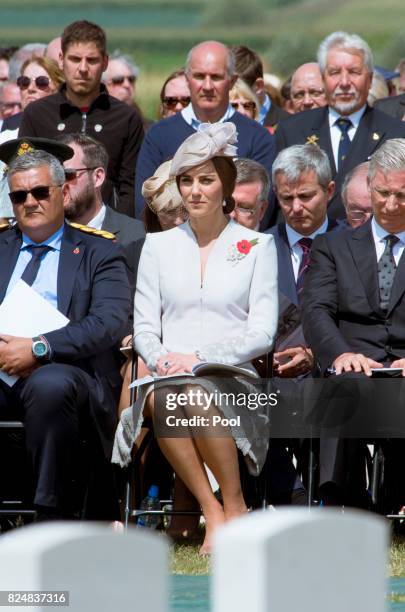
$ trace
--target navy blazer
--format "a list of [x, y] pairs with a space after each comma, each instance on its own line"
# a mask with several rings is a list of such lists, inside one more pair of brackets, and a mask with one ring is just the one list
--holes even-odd
[[[122, 382], [119, 370], [120, 362], [118, 344], [126, 332], [126, 326], [131, 310], [131, 296], [124, 253], [118, 244], [107, 239], [83, 232], [65, 224], [62, 240], [57, 282], [57, 295], [58, 309], [71, 320], [66, 327], [45, 334], [52, 350], [52, 361], [74, 365], [84, 370], [89, 376], [90, 409], [97, 426], [106, 455], [110, 455], [116, 422], [116, 403]], [[21, 233], [16, 227], [0, 234], [0, 304], [3, 300], [18, 258], [22, 240]]]
[[278, 151], [295, 144], [305, 144], [311, 139], [327, 153], [332, 169], [332, 177], [336, 184], [335, 193], [328, 205], [328, 216], [337, 219], [344, 219], [346, 215], [341, 196], [341, 189], [344, 178], [349, 171], [359, 164], [368, 160], [374, 152], [385, 140], [395, 138], [405, 138], [405, 123], [388, 115], [380, 110], [367, 106], [360, 122], [348, 154], [341, 168], [336, 171], [329, 126], [328, 107], [318, 108], [292, 115], [288, 119], [280, 121], [275, 134]]
[[[278, 290], [293, 303], [298, 306], [298, 298], [296, 289], [296, 285], [293, 267], [291, 257], [290, 247], [287, 235], [285, 221], [275, 226], [265, 232], [274, 236], [277, 253], [278, 263]], [[328, 226], [326, 231], [329, 232], [340, 228], [339, 224], [333, 220], [328, 220]]]
[[387, 312], [380, 309], [377, 261], [370, 220], [358, 228], [329, 233], [316, 237], [311, 250], [311, 263], [307, 273], [303, 296], [303, 323], [305, 335], [324, 371], [338, 356], [346, 352], [359, 352], [381, 363], [405, 357], [405, 256], [401, 257], [395, 275]]

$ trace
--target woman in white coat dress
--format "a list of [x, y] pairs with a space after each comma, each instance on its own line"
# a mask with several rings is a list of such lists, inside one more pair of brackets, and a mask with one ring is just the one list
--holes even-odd
[[[189, 215], [189, 221], [169, 231], [147, 235], [139, 266], [134, 315], [134, 346], [150, 370], [162, 375], [190, 372], [195, 364], [204, 361], [243, 366], [253, 370], [251, 360], [271, 350], [277, 328], [277, 257], [272, 237], [255, 232], [237, 224], [227, 216], [234, 206], [232, 195], [237, 171], [232, 160], [237, 130], [232, 122], [204, 126], [181, 145], [173, 159], [171, 168]], [[258, 474], [263, 464], [267, 448], [267, 438], [261, 449], [256, 447], [256, 441], [234, 433], [225, 437], [213, 437], [195, 427], [193, 437], [158, 437], [159, 445], [172, 466], [199, 502], [205, 518], [206, 533], [201, 553], [210, 553], [213, 532], [218, 525], [247, 511], [241, 490], [236, 443], [246, 456], [253, 472]], [[166, 408], [155, 398], [163, 396], [156, 390], [142, 400], [145, 416], [161, 417]], [[241, 431], [250, 430], [255, 438], [260, 438], [260, 415], [246, 407], [243, 411]], [[181, 409], [186, 416], [199, 414], [210, 419], [224, 412], [228, 416], [233, 407], [225, 409], [213, 404], [203, 412], [190, 405]], [[203, 463], [211, 469], [221, 489], [223, 507], [214, 497]], [[235, 391], [247, 393], [253, 387], [244, 377], [236, 376], [231, 382]], [[190, 388], [212, 389], [207, 379], [186, 377], [183, 381]]]

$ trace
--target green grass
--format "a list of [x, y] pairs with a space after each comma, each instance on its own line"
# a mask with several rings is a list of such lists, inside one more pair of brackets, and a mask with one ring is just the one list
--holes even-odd
[[[171, 561], [170, 568], [172, 574], [195, 575], [205, 575], [210, 573], [210, 559], [207, 557], [202, 557], [198, 554], [200, 543], [198, 544], [190, 544], [174, 545], [171, 550]], [[388, 570], [388, 576], [405, 578], [405, 537], [400, 538], [396, 537], [393, 541], [391, 546]], [[394, 599], [400, 597], [405, 597], [402, 595], [393, 595]], [[404, 601], [400, 599], [397, 601]]]

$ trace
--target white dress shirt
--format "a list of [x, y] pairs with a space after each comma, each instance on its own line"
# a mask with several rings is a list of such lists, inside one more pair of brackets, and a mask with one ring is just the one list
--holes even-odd
[[102, 230], [102, 224], [103, 224], [106, 212], [106, 207], [103, 203], [100, 211], [96, 214], [94, 218], [90, 220], [87, 224], [88, 226], [98, 230]]
[[286, 230], [288, 241], [289, 241], [291, 257], [294, 274], [295, 281], [297, 281], [298, 273], [302, 258], [303, 252], [302, 247], [297, 243], [303, 238], [309, 238], [314, 239], [318, 234], [322, 234], [327, 231], [328, 223], [328, 218], [326, 217], [322, 225], [310, 235], [304, 236], [295, 231], [292, 227], [286, 224]]
[[[331, 107], [329, 107], [329, 121], [331, 140], [335, 164], [335, 167], [338, 168], [338, 153], [339, 145], [342, 134], [340, 129], [335, 122], [343, 116]], [[351, 142], [355, 135], [361, 119], [366, 109], [366, 104], [361, 109], [347, 116], [344, 116], [345, 119], [349, 119], [353, 123], [352, 127], [348, 131], [348, 135]]]
[[[375, 245], [377, 261], [379, 261], [385, 249], [386, 245], [385, 237], [390, 234], [378, 224], [373, 216], [371, 223], [372, 233]], [[397, 266], [404, 250], [405, 244], [405, 231], [394, 234], [400, 239], [393, 247], [393, 255], [395, 262]]]

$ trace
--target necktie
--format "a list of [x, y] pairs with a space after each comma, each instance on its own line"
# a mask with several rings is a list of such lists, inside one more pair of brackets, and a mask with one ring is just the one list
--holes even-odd
[[337, 158], [338, 162], [338, 169], [341, 167], [345, 160], [349, 151], [351, 143], [348, 133], [349, 129], [353, 126], [352, 120], [340, 117], [335, 123], [339, 128], [341, 132], [341, 135], [339, 143], [338, 154]]
[[302, 255], [301, 262], [299, 267], [297, 279], [296, 283], [297, 293], [299, 302], [301, 301], [304, 282], [305, 274], [308, 268], [310, 259], [310, 251], [313, 240], [312, 238], [306, 238], [301, 238], [298, 242], [302, 249]]
[[32, 252], [32, 257], [25, 268], [21, 277], [21, 280], [25, 281], [28, 285], [32, 285], [38, 273], [41, 261], [41, 257], [48, 251], [52, 250], [51, 247], [44, 245], [36, 246], [32, 245], [27, 248]]
[[393, 254], [393, 246], [400, 240], [397, 236], [389, 234], [385, 237], [386, 245], [383, 254], [380, 259], [377, 266], [380, 297], [380, 308], [387, 311], [396, 268], [396, 264]]

